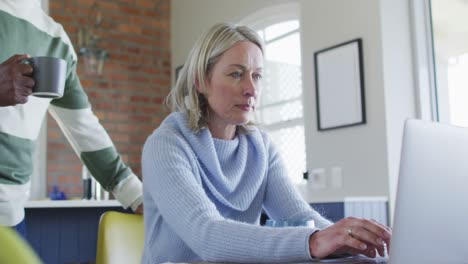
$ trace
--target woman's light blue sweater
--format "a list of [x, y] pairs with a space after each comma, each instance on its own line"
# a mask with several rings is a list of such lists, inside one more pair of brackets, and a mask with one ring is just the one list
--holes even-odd
[[[331, 224], [316, 212], [303, 200], [289, 180], [280, 156], [267, 135], [256, 128], [246, 134], [239, 134], [232, 140], [214, 139], [207, 128], [195, 133], [187, 127], [187, 116], [182, 113], [171, 113], [147, 140], [144, 146], [142, 160], [144, 199], [145, 245], [142, 263], [213, 261], [220, 262], [238, 262], [269, 263], [283, 261], [305, 261], [311, 259], [308, 242], [312, 233]], [[258, 226], [263, 208], [272, 219], [314, 219], [317, 229], [304, 227], [274, 228]]]

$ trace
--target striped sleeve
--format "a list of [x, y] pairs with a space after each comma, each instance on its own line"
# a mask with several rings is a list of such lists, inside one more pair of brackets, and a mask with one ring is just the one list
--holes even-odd
[[131, 169], [123, 163], [107, 133], [99, 122], [97, 117], [92, 113], [91, 108], [77, 109], [67, 109], [52, 105], [49, 108], [49, 112], [57, 122], [59, 126], [77, 154], [81, 159], [96, 180], [101, 183], [105, 190], [112, 191], [114, 195], [122, 204], [126, 208], [130, 206], [134, 209], [139, 205], [134, 202], [142, 200], [142, 190], [141, 183]]

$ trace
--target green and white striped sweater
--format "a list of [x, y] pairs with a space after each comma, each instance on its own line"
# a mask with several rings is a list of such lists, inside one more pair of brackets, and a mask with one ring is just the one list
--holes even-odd
[[142, 189], [141, 182], [133, 172], [123, 163], [110, 138], [93, 113], [86, 94], [83, 90], [76, 72], [77, 58], [69, 38], [61, 25], [52, 20], [47, 14], [43, 12], [38, 1], [34, 0], [1, 0], [0, 5], [0, 64], [15, 54], [29, 54], [33, 56], [48, 56], [59, 57], [66, 60], [68, 65], [64, 96], [54, 100], [42, 98], [30, 97], [28, 103], [0, 108], [0, 225], [16, 226], [24, 217], [24, 205], [28, 198], [30, 185], [30, 177], [34, 168], [32, 158], [34, 144], [37, 138], [47, 110], [57, 122], [75, 151], [94, 177], [98, 180], [105, 189], [111, 191], [126, 209], [129, 205], [134, 211], [142, 201]]

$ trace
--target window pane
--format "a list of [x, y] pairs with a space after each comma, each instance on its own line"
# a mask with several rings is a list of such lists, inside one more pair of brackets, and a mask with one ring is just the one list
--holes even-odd
[[268, 41], [280, 36], [286, 34], [299, 28], [299, 21], [297, 20], [291, 20], [293, 21], [288, 21], [280, 23], [270, 26], [265, 29], [265, 40]]
[[[270, 112], [276, 110], [281, 110], [281, 106], [277, 106], [269, 110], [263, 108], [271, 107], [280, 103], [289, 104], [291, 100], [295, 100], [302, 96], [302, 81], [300, 61], [300, 53], [299, 34], [296, 33], [285, 38], [271, 43], [266, 46], [265, 77], [263, 84], [264, 86], [260, 101], [259, 112], [265, 111]], [[286, 110], [277, 115], [265, 113], [264, 116], [267, 119], [262, 119], [262, 114], [257, 121], [270, 123], [284, 121], [288, 120], [292, 118], [302, 117], [302, 101], [298, 99], [292, 108], [290, 113], [285, 113]]]
[[431, 0], [433, 38], [436, 70], [437, 90], [438, 111], [440, 121], [462, 126], [468, 126], [468, 86], [468, 15], [468, 2], [464, 1]]
[[449, 58], [449, 63], [447, 67], [448, 94], [449, 104], [450, 122], [455, 125], [468, 127], [468, 58], [468, 53], [455, 57]]
[[300, 183], [303, 177], [303, 173], [306, 169], [305, 168], [305, 150], [304, 129], [303, 125], [280, 129], [275, 131], [269, 131], [269, 134], [279, 151], [282, 156], [290, 178], [294, 183]]
[[269, 62], [267, 60], [265, 67], [265, 77], [263, 81], [263, 90], [261, 94], [261, 105], [265, 106], [299, 97], [302, 95], [302, 87], [301, 70], [299, 66], [281, 63]]
[[295, 33], [286, 37], [270, 43], [266, 44], [265, 58], [267, 61], [271, 61], [280, 62], [293, 65], [301, 65], [301, 61], [300, 38], [299, 33]]
[[256, 112], [256, 120], [262, 125], [268, 125], [280, 122], [301, 118], [303, 115], [302, 103], [302, 99], [300, 98], [296, 100], [291, 102], [271, 106], [260, 109]]

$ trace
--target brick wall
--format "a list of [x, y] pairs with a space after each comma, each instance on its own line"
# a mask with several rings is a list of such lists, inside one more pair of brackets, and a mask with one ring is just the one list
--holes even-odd
[[[171, 77], [170, 50], [170, 0], [98, 0], [98, 5], [102, 15], [102, 25], [95, 31], [101, 38], [99, 45], [110, 53], [105, 63], [103, 74], [99, 76], [85, 74], [83, 60], [79, 58], [78, 72], [83, 86], [89, 97], [93, 110], [110, 136], [124, 161], [141, 178], [140, 160], [142, 147], [146, 138], [168, 113], [162, 103], [169, 90]], [[55, 184], [70, 197], [81, 197], [82, 193], [81, 170], [83, 165], [63, 135], [53, 119], [48, 116], [48, 137], [47, 150], [48, 156], [47, 171], [48, 175], [47, 184], [48, 194]], [[94, 0], [50, 0], [49, 4], [51, 16], [64, 27], [77, 51], [78, 27], [87, 23]]]

